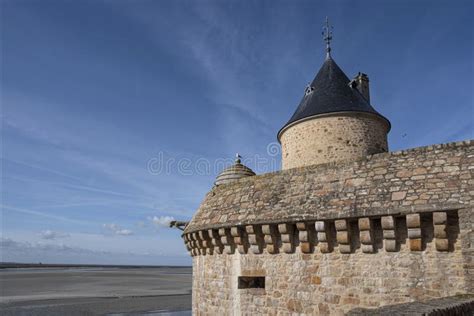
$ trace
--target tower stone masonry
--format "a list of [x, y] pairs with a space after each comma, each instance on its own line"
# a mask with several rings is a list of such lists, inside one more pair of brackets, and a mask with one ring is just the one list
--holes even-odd
[[472, 315], [474, 310], [474, 141], [469, 140], [392, 152], [388, 152], [387, 136], [391, 123], [370, 105], [368, 75], [360, 74], [350, 81], [331, 57], [329, 43], [332, 38], [328, 25], [325, 37], [327, 45], [327, 57], [312, 83], [306, 89], [296, 112], [277, 134], [282, 147], [282, 171], [258, 175], [243, 165], [238, 157], [234, 165], [224, 170], [183, 232], [183, 239], [193, 259], [193, 315]]

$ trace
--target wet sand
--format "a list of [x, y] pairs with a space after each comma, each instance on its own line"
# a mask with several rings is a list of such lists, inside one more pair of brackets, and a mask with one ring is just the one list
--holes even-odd
[[0, 270], [0, 278], [1, 282], [0, 313], [4, 315], [103, 315], [112, 314], [139, 315], [160, 315], [160, 311], [176, 311], [191, 310], [191, 284], [192, 276], [190, 267], [137, 268], [88, 268], [48, 268], [6, 269]]

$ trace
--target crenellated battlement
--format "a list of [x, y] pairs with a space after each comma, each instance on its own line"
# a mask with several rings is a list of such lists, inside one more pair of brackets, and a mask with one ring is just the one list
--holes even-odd
[[448, 211], [424, 212], [419, 213], [364, 217], [353, 217], [342, 219], [331, 219], [311, 221], [288, 222], [225, 227], [205, 230], [189, 233], [183, 235], [187, 249], [192, 256], [207, 255], [233, 254], [237, 252], [241, 254], [270, 254], [299, 252], [308, 254], [318, 252], [324, 254], [334, 252], [345, 254], [360, 252], [369, 254], [382, 251], [389, 252], [398, 252], [402, 246], [412, 251], [423, 251], [426, 247], [426, 243], [434, 242], [436, 251], [452, 251], [459, 232], [459, 221], [457, 209]]
[[267, 174], [246, 177], [214, 188], [208, 193], [197, 212], [183, 233], [186, 246], [193, 257], [193, 311], [197, 314], [216, 315], [235, 311], [250, 315], [295, 314], [317, 315], [342, 314], [361, 308], [372, 308], [474, 292], [474, 277], [472, 261], [474, 253], [474, 141], [465, 141], [373, 155], [354, 161], [342, 161], [291, 169]]

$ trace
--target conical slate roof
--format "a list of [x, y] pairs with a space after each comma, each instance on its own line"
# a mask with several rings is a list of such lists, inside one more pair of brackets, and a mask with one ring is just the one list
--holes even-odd
[[278, 133], [278, 138], [284, 129], [291, 124], [295, 122], [312, 116], [329, 113], [351, 111], [372, 113], [377, 115], [384, 119], [390, 126], [390, 122], [376, 111], [357, 89], [349, 86], [349, 79], [330, 56], [326, 59], [318, 73], [312, 82], [306, 89], [305, 94], [294, 114]]

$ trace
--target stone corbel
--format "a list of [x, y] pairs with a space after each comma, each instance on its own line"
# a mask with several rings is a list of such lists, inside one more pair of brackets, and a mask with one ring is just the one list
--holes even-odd
[[264, 235], [264, 240], [266, 251], [271, 254], [274, 254], [278, 252], [277, 241], [277, 230], [275, 226], [273, 225], [262, 225], [262, 232]]
[[228, 228], [219, 228], [219, 230], [218, 230], [221, 242], [224, 248], [224, 253], [227, 254], [233, 254], [235, 250], [234, 239], [231, 235], [230, 233], [230, 229]]
[[294, 225], [286, 223], [282, 223], [284, 224], [278, 224], [278, 230], [281, 236], [282, 246], [282, 248], [283, 252], [288, 253], [292, 253], [294, 250], [294, 246], [293, 248], [294, 243], [293, 236], [294, 229]]
[[393, 252], [397, 251], [396, 233], [396, 229], [395, 225], [396, 221], [394, 216], [383, 216], [381, 219], [381, 223], [383, 231], [384, 247], [387, 252]]
[[320, 249], [321, 253], [327, 253], [331, 252], [329, 238], [330, 238], [329, 233], [328, 225], [326, 222], [322, 221], [316, 221], [315, 224], [315, 229], [317, 233], [317, 237], [319, 249]]
[[406, 220], [408, 231], [409, 244], [410, 250], [415, 251], [421, 251], [422, 249], [422, 242], [421, 225], [421, 221], [420, 214], [409, 214], [406, 216]]
[[447, 213], [445, 212], [433, 212], [434, 233], [436, 249], [439, 251], [448, 251], [449, 249], [449, 245], [447, 231]]
[[198, 232], [198, 236], [201, 241], [203, 247], [204, 253], [205, 254], [212, 255], [214, 251], [214, 248], [212, 244], [211, 239], [208, 233], [208, 231], [204, 230], [202, 230]]
[[300, 249], [302, 253], [312, 253], [313, 251], [313, 247], [312, 243], [313, 237], [314, 224], [313, 223], [305, 222], [297, 222], [296, 226], [298, 230], [298, 234], [300, 246]]
[[236, 226], [232, 227], [231, 228], [231, 236], [232, 236], [234, 240], [234, 244], [236, 245], [237, 249], [240, 254], [245, 254], [247, 251], [247, 244], [245, 238], [245, 234], [243, 228]]
[[221, 241], [218, 230], [214, 229], [209, 229], [208, 231], [208, 235], [209, 235], [211, 239], [211, 243], [214, 248], [214, 253], [218, 254], [222, 254], [223, 252], [223, 248], [224, 248]]
[[363, 217], [365, 218], [358, 218], [359, 235], [362, 251], [364, 253], [374, 253], [375, 251], [374, 243], [373, 230], [373, 225], [371, 219], [367, 217]]
[[184, 238], [186, 248], [189, 252], [191, 256], [194, 256], [193, 251], [193, 249], [191, 245], [191, 241], [188, 236], [190, 234], [184, 234], [183, 236], [183, 240]]
[[335, 221], [336, 233], [336, 237], [338, 244], [338, 246], [340, 253], [344, 254], [351, 253], [351, 245], [349, 226], [349, 221], [345, 219], [340, 219], [342, 220], [337, 220]]
[[193, 240], [194, 240], [198, 254], [202, 255], [206, 255], [206, 251], [203, 244], [203, 240], [201, 238], [199, 234], [199, 232], [194, 232], [192, 233], [191, 234]]
[[259, 225], [247, 225], [245, 229], [246, 229], [247, 234], [251, 252], [255, 254], [259, 254], [262, 253], [263, 236], [262, 229]]

